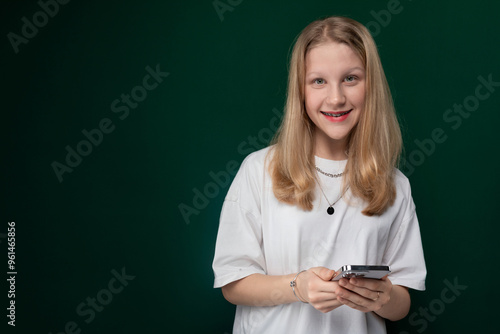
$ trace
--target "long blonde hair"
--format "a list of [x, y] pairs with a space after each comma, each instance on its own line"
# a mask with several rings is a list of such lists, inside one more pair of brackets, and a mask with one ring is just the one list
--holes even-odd
[[348, 187], [353, 195], [367, 203], [362, 213], [369, 216], [382, 214], [395, 201], [394, 168], [398, 163], [402, 145], [401, 134], [389, 88], [374, 41], [369, 32], [362, 24], [349, 18], [341, 17], [329, 17], [311, 23], [301, 32], [294, 45], [290, 62], [287, 97], [284, 118], [274, 139], [270, 167], [274, 194], [278, 200], [310, 211], [313, 207], [314, 194], [317, 178], [314, 159], [314, 124], [309, 118], [305, 109], [305, 96], [304, 92], [305, 78], [305, 60], [307, 52], [318, 45], [330, 42], [345, 43], [354, 51], [364, 64], [366, 73], [365, 103], [358, 122], [349, 135], [347, 143], [348, 160], [345, 171], [344, 190]]

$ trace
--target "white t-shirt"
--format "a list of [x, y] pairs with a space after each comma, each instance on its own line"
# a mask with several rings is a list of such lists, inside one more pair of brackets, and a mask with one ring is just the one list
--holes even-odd
[[[213, 266], [215, 276], [214, 287], [218, 288], [255, 273], [271, 275], [285, 275], [295, 273], [312, 267], [321, 266], [336, 270], [345, 265], [389, 265], [392, 272], [388, 277], [394, 285], [400, 285], [419, 290], [425, 290], [426, 271], [417, 217], [408, 180], [398, 169], [394, 174], [397, 191], [396, 202], [381, 215], [369, 217], [361, 213], [364, 205], [350, 195], [349, 191], [334, 205], [335, 213], [331, 216], [326, 211], [329, 205], [319, 187], [316, 187], [313, 211], [304, 211], [298, 207], [279, 202], [273, 194], [271, 179], [267, 170], [266, 157], [269, 147], [248, 155], [242, 164], [230, 188], [223, 204]], [[386, 333], [384, 319], [372, 312], [364, 313], [344, 305], [326, 314], [314, 309], [311, 305], [298, 302], [270, 307], [237, 306], [233, 333], [270, 333], [274, 334], [313, 333]], [[331, 204], [341, 196], [341, 178], [332, 178], [319, 174], [321, 186]], [[334, 161], [315, 157], [316, 165], [325, 172], [335, 174], [343, 171], [347, 161]]]

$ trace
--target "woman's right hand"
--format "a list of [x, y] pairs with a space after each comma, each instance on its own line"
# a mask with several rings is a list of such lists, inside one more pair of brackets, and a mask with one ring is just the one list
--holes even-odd
[[330, 312], [343, 304], [337, 300], [337, 295], [335, 292], [338, 287], [338, 282], [331, 281], [335, 274], [335, 271], [324, 267], [315, 267], [301, 273], [296, 279], [296, 291], [298, 292], [298, 296], [302, 301], [307, 302], [316, 309], [324, 313]]

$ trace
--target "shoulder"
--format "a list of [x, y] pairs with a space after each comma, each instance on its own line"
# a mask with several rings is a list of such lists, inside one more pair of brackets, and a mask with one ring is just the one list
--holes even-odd
[[241, 166], [240, 169], [251, 167], [265, 167], [271, 157], [273, 150], [273, 146], [269, 146], [265, 148], [264, 148], [249, 154], [243, 161]]
[[226, 200], [232, 200], [241, 199], [250, 194], [255, 196], [262, 191], [263, 185], [265, 182], [266, 177], [268, 177], [267, 167], [272, 153], [272, 146], [250, 153], [243, 161], [233, 181], [226, 197]]
[[273, 149], [274, 146], [270, 146], [254, 152], [245, 157], [241, 164], [238, 172], [235, 179], [244, 175], [248, 177], [259, 178], [259, 179], [263, 178], [267, 176], [268, 167], [271, 160], [272, 159]]
[[409, 180], [399, 169], [395, 168], [394, 169], [394, 181], [398, 191], [400, 190], [402, 191], [406, 190], [409, 191], [411, 187], [410, 188], [410, 184]]

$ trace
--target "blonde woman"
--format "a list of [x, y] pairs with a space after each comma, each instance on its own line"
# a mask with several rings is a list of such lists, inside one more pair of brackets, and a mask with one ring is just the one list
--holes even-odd
[[[299, 35], [294, 46], [290, 63], [287, 99], [284, 118], [272, 146], [249, 155], [244, 161], [229, 190], [222, 209], [214, 261], [215, 287], [221, 287], [225, 298], [237, 306], [233, 333], [386, 333], [384, 319], [397, 320], [406, 317], [410, 306], [408, 288], [424, 290], [426, 271], [418, 222], [408, 180], [396, 167], [401, 150], [401, 135], [391, 96], [374, 41], [365, 27], [352, 19], [341, 17], [329, 17], [311, 23]], [[380, 279], [354, 278], [332, 281], [336, 269], [348, 265], [388, 265], [392, 273]]]

